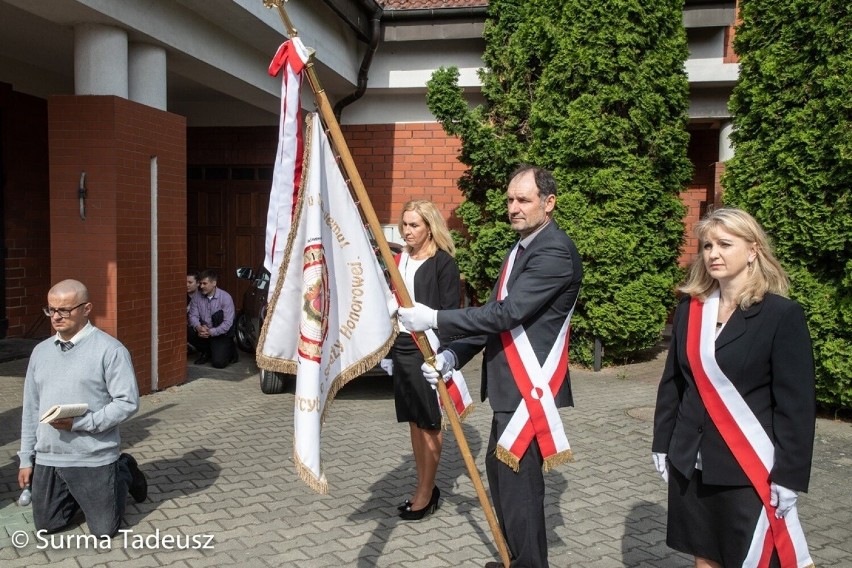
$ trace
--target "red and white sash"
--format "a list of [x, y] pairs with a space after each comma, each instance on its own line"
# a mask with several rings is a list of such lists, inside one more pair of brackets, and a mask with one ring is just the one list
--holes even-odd
[[813, 565], [795, 505], [783, 519], [775, 518], [775, 508], [770, 505], [770, 472], [774, 463], [774, 445], [757, 419], [736, 388], [719, 367], [715, 356], [716, 320], [720, 297], [718, 289], [703, 303], [696, 298], [691, 299], [687, 333], [687, 356], [701, 398], [712, 420], [751, 482], [763, 503], [763, 512], [759, 518], [747, 556], [743, 564], [744, 568], [768, 566], [773, 549], [777, 549], [782, 568], [805, 568]]
[[[473, 401], [465, 380], [460, 370], [454, 370], [452, 375], [449, 379], [445, 380], [445, 384], [450, 397], [459, 419], [463, 421], [473, 410]], [[440, 342], [434, 331], [430, 329], [425, 332], [433, 351], [437, 353], [440, 346]], [[402, 253], [395, 255], [394, 259], [397, 266], [399, 266], [402, 257]], [[440, 397], [436, 391], [439, 406], [443, 412], [448, 412], [443, 407]], [[397, 301], [401, 306], [401, 302], [397, 292], [394, 288], [393, 291]], [[412, 337], [417, 341], [415, 334], [411, 333]]]
[[[456, 369], [453, 373], [451, 377], [445, 380], [445, 384], [457, 414], [460, 420], [464, 420], [473, 409], [473, 401], [461, 371]], [[433, 330], [430, 329], [425, 331], [427, 337], [434, 352], [437, 353], [441, 343]], [[442, 409], [446, 413], [439, 395], [438, 398], [439, 405]]]
[[[574, 458], [554, 399], [567, 375], [570, 320], [574, 310], [573, 305], [563, 324], [544, 365], [540, 364], [522, 325], [500, 334], [510, 371], [523, 398], [497, 444], [496, 457], [518, 472], [520, 460], [535, 437], [538, 442], [544, 461], [543, 467], [545, 471]], [[510, 255], [498, 284], [497, 300], [504, 300], [508, 295], [507, 282], [517, 255], [517, 245]]]

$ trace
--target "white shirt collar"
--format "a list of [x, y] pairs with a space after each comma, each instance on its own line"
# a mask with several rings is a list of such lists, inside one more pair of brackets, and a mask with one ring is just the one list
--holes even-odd
[[549, 218], [546, 222], [537, 229], [534, 232], [520, 240], [519, 244], [525, 248], [523, 249], [527, 249], [536, 236], [553, 220]]
[[[86, 325], [74, 336], [69, 341], [76, 346], [82, 340], [89, 335], [96, 329], [89, 320]], [[66, 341], [61, 338], [58, 332], [54, 335], [55, 341], [64, 342]]]

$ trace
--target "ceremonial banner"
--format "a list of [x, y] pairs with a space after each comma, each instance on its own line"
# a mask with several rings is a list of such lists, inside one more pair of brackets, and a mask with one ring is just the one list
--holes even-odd
[[[351, 197], [319, 118], [313, 113], [307, 119], [308, 145], [299, 197], [277, 284], [272, 294], [258, 349], [263, 368], [296, 374], [294, 419], [294, 457], [299, 475], [316, 492], [326, 493], [328, 488], [320, 457], [320, 430], [329, 405], [335, 394], [344, 384], [376, 365], [389, 350], [396, 335], [392, 314], [394, 301], [355, 203]], [[270, 344], [273, 329], [283, 332], [275, 336], [292, 340], [291, 346]], [[293, 351], [294, 357], [275, 356]]]
[[[267, 216], [264, 266], [270, 273], [270, 282], [267, 294], [269, 302], [275, 290], [285, 252], [299, 195], [304, 154], [301, 105], [300, 100], [303, 71], [308, 60], [308, 50], [297, 36], [280, 45], [269, 67], [269, 75], [276, 76], [283, 68], [279, 138]], [[295, 325], [275, 326], [269, 330], [264, 326], [256, 350], [256, 362], [259, 367], [266, 370], [295, 374], [295, 364], [285, 363], [295, 361], [298, 329]], [[297, 293], [294, 287], [292, 293]]]
[[297, 36], [280, 46], [268, 69], [270, 76], [277, 76], [283, 67], [278, 145], [274, 165], [272, 185], [267, 216], [264, 266], [271, 274], [270, 293], [274, 288], [295, 209], [301, 175], [303, 153], [302, 118], [300, 97], [303, 71], [308, 58], [308, 51]]

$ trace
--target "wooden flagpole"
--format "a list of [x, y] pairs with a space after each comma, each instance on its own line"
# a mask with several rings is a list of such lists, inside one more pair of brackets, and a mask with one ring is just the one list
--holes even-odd
[[[327, 96], [319, 82], [314, 68], [312, 53], [305, 69], [307, 78], [315, 97], [319, 113], [326, 126], [345, 173], [349, 180], [366, 221], [376, 242], [395, 289], [403, 307], [413, 307], [411, 299], [371, 203], [370, 199], [344, 138]], [[462, 456], [493, 535], [495, 543], [504, 566], [508, 568], [510, 563], [509, 551], [468, 445], [453, 403], [443, 381], [438, 381], [438, 391]], [[288, 0], [262, 0], [267, 8], [276, 7], [290, 39], [297, 36], [298, 32], [286, 12], [282, 4]], [[416, 332], [415, 337], [419, 349], [428, 363], [434, 367], [436, 357], [424, 332]]]

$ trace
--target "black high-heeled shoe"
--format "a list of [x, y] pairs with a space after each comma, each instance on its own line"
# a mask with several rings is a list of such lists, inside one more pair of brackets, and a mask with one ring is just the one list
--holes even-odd
[[430, 500], [426, 507], [418, 510], [412, 510], [410, 507], [402, 511], [399, 516], [403, 520], [422, 520], [426, 515], [434, 513], [439, 508], [440, 491], [436, 485], [433, 489], [432, 495]]
[[[410, 510], [412, 502], [410, 500], [406, 499], [403, 503], [397, 506], [397, 510], [401, 512], [406, 510]], [[436, 490], [438, 493], [440, 496], [440, 492], [436, 486], [433, 487], [432, 497], [430, 497], [430, 501], [434, 497]]]

